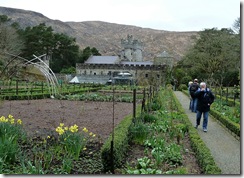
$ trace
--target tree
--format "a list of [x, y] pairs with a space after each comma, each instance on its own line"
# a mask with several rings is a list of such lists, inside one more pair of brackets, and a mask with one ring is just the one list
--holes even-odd
[[20, 54], [23, 47], [24, 47], [24, 42], [22, 38], [18, 35], [17, 30], [8, 23], [10, 20], [7, 16], [3, 15], [0, 15], [0, 75], [1, 79], [8, 79], [16, 75], [19, 69], [18, 63], [20, 62], [15, 58], [9, 54], [16, 55]]
[[58, 34], [58, 33], [54, 35], [55, 46], [52, 52], [52, 59], [50, 65], [51, 65], [51, 69], [55, 72], [59, 72], [64, 68], [75, 67], [77, 60], [79, 57], [79, 47], [76, 43], [76, 42], [75, 38], [70, 37], [64, 34]]
[[76, 43], [76, 42], [75, 38], [70, 37], [64, 34], [54, 33], [52, 27], [48, 27], [44, 24], [46, 23], [42, 23], [38, 25], [33, 27], [28, 27], [24, 30], [20, 30], [20, 34], [22, 35], [25, 40], [25, 46], [26, 46], [22, 53], [23, 57], [27, 59], [31, 59], [33, 58], [33, 54], [37, 56], [44, 54], [51, 57], [50, 66], [50, 67], [54, 72], [58, 73], [64, 68], [75, 67], [77, 60], [79, 57], [79, 47]]
[[24, 30], [20, 30], [20, 33], [23, 37], [25, 41], [25, 47], [22, 52], [22, 57], [23, 57], [27, 59], [32, 59], [34, 54], [37, 56], [44, 54], [51, 55], [52, 51], [55, 46], [54, 36], [53, 29], [50, 27], [48, 27], [44, 24], [46, 23], [42, 23], [38, 25], [33, 27], [26, 27], [26, 29]]
[[85, 61], [92, 55], [97, 56], [101, 56], [101, 55], [97, 49], [95, 47], [91, 48], [89, 46], [84, 49], [82, 51], [80, 55], [80, 57], [78, 61], [76, 62], [83, 63], [85, 62], [83, 61]]
[[225, 78], [225, 73], [231, 70], [236, 70], [236, 64], [238, 63], [239, 59], [238, 55], [235, 50], [239, 46], [235, 38], [236, 34], [230, 29], [224, 29], [218, 30], [215, 28], [212, 29], [207, 29], [201, 32], [200, 33], [200, 38], [196, 42], [193, 48], [187, 53], [182, 62], [183, 66], [192, 66], [197, 73], [198, 77], [195, 78], [201, 78], [209, 83], [210, 85], [215, 83], [216, 84], [222, 85]]
[[240, 17], [238, 17], [235, 21], [233, 25], [233, 30], [236, 34], [240, 34]]
[[[241, 55], [240, 45], [241, 41], [240, 34], [240, 17], [236, 19], [233, 25], [233, 32], [234, 30], [237, 35], [235, 37], [236, 43], [235, 43], [236, 45], [234, 49], [233, 49], [236, 53], [239, 59], [241, 59], [240, 53]], [[241, 70], [240, 69], [240, 60], [238, 64], [237, 63], [238, 73], [238, 79], [240, 83]]]

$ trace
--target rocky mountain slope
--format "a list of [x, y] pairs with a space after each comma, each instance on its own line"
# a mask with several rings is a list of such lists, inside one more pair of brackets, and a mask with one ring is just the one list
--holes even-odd
[[144, 47], [143, 56], [145, 61], [150, 60], [164, 51], [166, 51], [175, 58], [175, 62], [176, 61], [180, 60], [187, 50], [193, 45], [195, 40], [198, 36], [198, 32], [176, 32], [170, 31], [158, 30], [147, 28], [143, 28], [135, 26], [118, 24], [99, 21], [68, 22], [63, 22], [59, 20], [52, 20], [40, 13], [26, 10], [3, 7], [0, 7], [0, 15], [6, 15], [11, 18], [13, 22], [18, 22], [21, 28], [24, 28], [28, 26], [35, 26], [41, 23], [45, 23], [47, 26], [51, 26], [55, 32], [63, 33], [69, 36], [75, 37], [78, 44], [82, 49], [88, 46], [97, 48], [102, 55], [118, 55], [122, 49], [121, 43], [121, 39], [126, 39], [128, 35], [133, 35], [134, 39], [137, 39], [143, 43], [143, 49]]

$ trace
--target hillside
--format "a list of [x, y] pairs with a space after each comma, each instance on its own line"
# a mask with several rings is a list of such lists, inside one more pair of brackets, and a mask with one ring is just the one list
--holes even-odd
[[156, 56], [165, 51], [169, 53], [174, 57], [176, 61], [180, 60], [185, 53], [194, 43], [194, 40], [198, 37], [198, 32], [176, 32], [170, 31], [158, 30], [147, 28], [143, 28], [135, 26], [118, 24], [99, 21], [70, 22], [63, 22], [59, 20], [52, 20], [40, 13], [36, 12], [4, 7], [0, 7], [0, 15], [6, 15], [13, 20], [11, 22], [18, 22], [21, 28], [24, 28], [28, 26], [35, 26], [41, 23], [45, 23], [47, 26], [51, 26], [55, 32], [67, 34], [69, 36], [75, 37], [78, 44], [82, 49], [88, 46], [97, 48], [102, 55], [118, 55], [122, 48], [120, 43], [122, 38], [125, 39], [128, 34], [133, 36], [136, 39], [142, 41], [144, 48], [143, 56], [145, 60], [152, 60]]

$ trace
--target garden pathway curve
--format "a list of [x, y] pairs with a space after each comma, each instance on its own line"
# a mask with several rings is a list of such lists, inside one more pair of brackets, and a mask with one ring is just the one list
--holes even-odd
[[[241, 174], [241, 151], [240, 153], [241, 148], [240, 139], [235, 138], [232, 134], [217, 121], [215, 119], [211, 118], [211, 115], [209, 115], [208, 127], [208, 131], [207, 133], [203, 132], [202, 127], [201, 128], [203, 117], [201, 120], [201, 124], [198, 128], [198, 132], [201, 138], [209, 149], [210, 149], [212, 155], [217, 165], [221, 170], [223, 174], [227, 174], [232, 175], [237, 174]], [[175, 94], [184, 109], [186, 114], [187, 114], [190, 121], [192, 122], [193, 126], [195, 126], [196, 122], [196, 113], [191, 112], [191, 110], [189, 110], [189, 97], [187, 96], [183, 93], [179, 91], [174, 91]]]

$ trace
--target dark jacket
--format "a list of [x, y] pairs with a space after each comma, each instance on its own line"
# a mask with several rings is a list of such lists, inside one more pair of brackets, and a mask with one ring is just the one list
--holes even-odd
[[199, 89], [199, 84], [195, 82], [192, 84], [191, 85], [189, 88], [189, 91], [192, 98], [194, 99], [195, 97], [194, 93]]
[[194, 94], [194, 96], [198, 99], [197, 106], [197, 110], [201, 112], [205, 112], [210, 111], [210, 106], [214, 101], [215, 97], [213, 93], [211, 92], [209, 88], [207, 88], [203, 91], [200, 90], [200, 87]]

